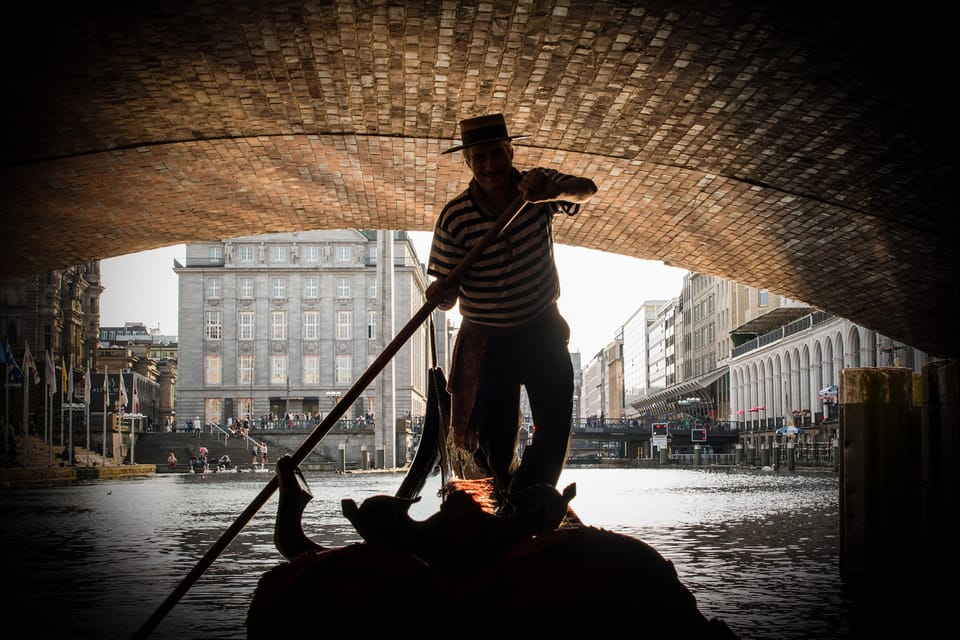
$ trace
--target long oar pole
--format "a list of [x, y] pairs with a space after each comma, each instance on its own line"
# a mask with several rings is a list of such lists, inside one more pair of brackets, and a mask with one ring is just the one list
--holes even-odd
[[[295, 468], [302, 462], [332, 428], [349, 407], [372, 382], [416, 330], [430, 315], [438, 305], [438, 301], [427, 300], [387, 346], [378, 357], [339, 400], [329, 413], [291, 456]], [[211, 547], [137, 632], [133, 638], [146, 638], [214, 561], [229, 545], [270, 498], [278, 487], [278, 476], [275, 474], [248, 506]], [[482, 253], [525, 207], [527, 203], [519, 195], [488, 231], [468, 253], [461, 262], [444, 280], [445, 288], [449, 289], [460, 282], [467, 271]]]

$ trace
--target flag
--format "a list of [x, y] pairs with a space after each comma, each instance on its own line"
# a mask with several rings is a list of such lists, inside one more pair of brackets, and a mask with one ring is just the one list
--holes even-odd
[[62, 379], [61, 390], [61, 394], [65, 394], [67, 389], [67, 368], [63, 356], [61, 356], [61, 369]]
[[8, 341], [4, 338], [0, 347], [0, 353], [2, 353], [2, 363], [6, 363], [11, 367], [10, 372], [15, 379], [23, 379], [24, 374], [16, 360]]
[[132, 382], [132, 412], [138, 414], [140, 413], [140, 400], [136, 383], [135, 376]]
[[104, 371], [103, 385], [104, 399], [104, 424], [106, 424], [106, 415], [109, 410], [109, 383], [108, 374], [107, 372], [108, 368], [105, 364]]
[[55, 395], [56, 391], [56, 374], [54, 362], [50, 350], [45, 350], [45, 382], [47, 389], [49, 395]]
[[68, 377], [68, 392], [67, 397], [70, 403], [74, 403], [74, 376], [73, 359], [71, 356], [71, 364], [69, 368]]
[[34, 384], [38, 384], [40, 381], [40, 376], [28, 344], [25, 340], [25, 348], [22, 368], [24, 373], [28, 375], [32, 373], [32, 377]]
[[89, 409], [91, 398], [91, 372], [88, 364], [84, 384], [84, 400]]
[[125, 408], [128, 401], [128, 397], [125, 388], [122, 371], [118, 376], [119, 386], [119, 400], [121, 405], [121, 409]]

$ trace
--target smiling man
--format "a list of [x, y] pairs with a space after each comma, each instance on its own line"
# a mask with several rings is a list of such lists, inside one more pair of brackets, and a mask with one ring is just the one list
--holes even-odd
[[[438, 279], [428, 287], [427, 298], [442, 309], [450, 309], [459, 299], [462, 322], [454, 350], [448, 386], [451, 396], [451, 424], [456, 444], [474, 455], [477, 464], [492, 476], [499, 505], [498, 514], [511, 517], [513, 509], [508, 497], [536, 485], [556, 486], [566, 458], [571, 425], [573, 386], [573, 371], [568, 350], [569, 328], [556, 306], [560, 293], [558, 273], [554, 262], [552, 224], [554, 214], [574, 215], [598, 190], [593, 180], [539, 167], [521, 171], [514, 167], [513, 139], [524, 136], [509, 135], [503, 115], [498, 113], [460, 121], [462, 143], [444, 152], [460, 151], [473, 176], [467, 188], [444, 206], [435, 226], [427, 274]], [[459, 282], [450, 286], [444, 281], [518, 196], [528, 203], [470, 267]], [[522, 460], [517, 457], [521, 386], [526, 388], [535, 427], [532, 443], [525, 448]]]

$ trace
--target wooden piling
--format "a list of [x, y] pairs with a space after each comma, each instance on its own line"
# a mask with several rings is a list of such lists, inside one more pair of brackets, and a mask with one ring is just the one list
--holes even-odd
[[840, 477], [840, 569], [845, 588], [853, 599], [872, 606], [888, 601], [888, 595], [895, 594], [901, 597], [916, 584], [918, 551], [921, 542], [920, 429], [915, 417], [913, 397], [914, 384], [912, 370], [904, 368], [853, 368], [841, 370], [840, 393], [840, 435], [842, 446]]

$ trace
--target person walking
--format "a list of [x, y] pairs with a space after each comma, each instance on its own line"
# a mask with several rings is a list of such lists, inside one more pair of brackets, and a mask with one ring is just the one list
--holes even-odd
[[[510, 516], [514, 508], [508, 496], [538, 485], [556, 486], [567, 455], [571, 425], [574, 376], [568, 347], [569, 327], [556, 306], [560, 293], [559, 278], [554, 258], [552, 225], [555, 214], [573, 215], [598, 191], [590, 178], [564, 174], [554, 169], [537, 167], [521, 171], [514, 166], [513, 139], [525, 136], [509, 135], [503, 114], [497, 113], [460, 121], [461, 143], [443, 152], [460, 151], [473, 176], [466, 189], [445, 204], [435, 224], [427, 273], [437, 279], [427, 288], [427, 299], [446, 311], [458, 301], [462, 322], [455, 344], [448, 385], [451, 396], [451, 426], [456, 444], [473, 455], [478, 465], [492, 476], [500, 516]], [[518, 197], [526, 203], [509, 225], [478, 257], [454, 287], [444, 281]], [[526, 387], [536, 431], [518, 462], [521, 387]]]

